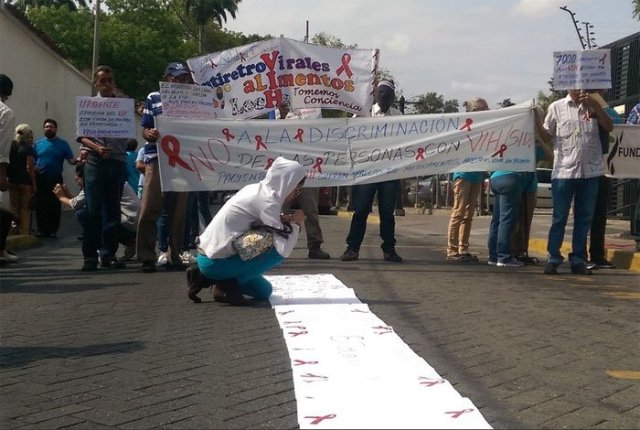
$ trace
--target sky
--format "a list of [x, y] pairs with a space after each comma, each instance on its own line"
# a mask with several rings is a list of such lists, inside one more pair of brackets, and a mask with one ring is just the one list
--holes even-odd
[[397, 88], [408, 100], [431, 91], [440, 94], [447, 100], [457, 99], [460, 103], [474, 97], [484, 97], [492, 108], [507, 98], [518, 104], [536, 98], [539, 90], [549, 93], [548, 81], [553, 73], [553, 51], [582, 49], [571, 15], [559, 8], [564, 5], [573, 12], [582, 34], [586, 39], [585, 22], [591, 23], [591, 37], [599, 47], [640, 31], [640, 22], [632, 17], [632, 0], [338, 0], [241, 0], [235, 20], [230, 18], [224, 27], [229, 30], [250, 34], [281, 36], [298, 40], [304, 40], [308, 20], [310, 39], [320, 31], [336, 37], [346, 44], [363, 48], [380, 50], [380, 65], [394, 76]]

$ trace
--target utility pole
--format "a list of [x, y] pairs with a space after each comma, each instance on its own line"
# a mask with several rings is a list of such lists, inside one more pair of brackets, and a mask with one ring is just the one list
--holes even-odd
[[[98, 65], [99, 57], [100, 28], [100, 0], [96, 0], [95, 11], [94, 33], [93, 38], [93, 44], [92, 67], [92, 79], [96, 69]], [[95, 96], [96, 92], [95, 86], [92, 85], [92, 95]]]
[[582, 48], [582, 49], [586, 49], [586, 45], [584, 40], [581, 34], [579, 29], [577, 20], [575, 18], [575, 13], [574, 13], [565, 6], [559, 8], [569, 13], [573, 22], [576, 31], [580, 41]]

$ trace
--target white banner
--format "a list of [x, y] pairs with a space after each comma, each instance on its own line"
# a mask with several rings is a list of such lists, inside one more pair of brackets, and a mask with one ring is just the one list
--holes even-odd
[[341, 110], [360, 115], [369, 111], [373, 102], [373, 85], [378, 57], [377, 50], [364, 49], [333, 48], [309, 44], [282, 37], [258, 42], [190, 59], [186, 61], [193, 73], [195, 83], [215, 88], [213, 106], [217, 118], [240, 119], [252, 118], [273, 110], [281, 100], [288, 101], [293, 109], [314, 107]]
[[313, 187], [350, 185], [457, 171], [491, 171], [496, 170], [535, 171], [533, 112], [530, 102], [503, 109], [468, 113], [324, 119], [280, 120], [202, 120], [158, 117], [159, 129], [163, 131], [158, 146], [162, 191], [234, 190], [261, 180], [274, 159], [280, 156], [300, 162], [307, 170], [307, 186]]
[[599, 49], [595, 50], [571, 51], [560, 51], [554, 52], [554, 62], [553, 85], [554, 89], [558, 90], [581, 89], [607, 89], [612, 87], [611, 80], [611, 61], [609, 49]]
[[615, 125], [613, 131], [610, 135], [610, 150], [606, 157], [607, 170], [606, 175], [616, 178], [640, 178], [640, 126], [636, 125]]

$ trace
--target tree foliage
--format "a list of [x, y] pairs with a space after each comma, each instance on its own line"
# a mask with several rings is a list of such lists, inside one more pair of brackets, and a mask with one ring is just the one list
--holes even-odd
[[498, 103], [498, 105], [500, 108], [504, 108], [515, 105], [516, 104], [512, 102], [510, 98], [507, 98], [502, 101], [503, 102]]
[[[109, 65], [115, 70], [117, 86], [126, 94], [140, 100], [145, 98], [148, 93], [157, 89], [167, 64], [174, 61], [183, 61], [198, 55], [195, 34], [195, 18], [181, 15], [184, 8], [182, 0], [106, 0], [107, 12], [101, 13], [100, 63]], [[31, 23], [59, 46], [67, 54], [66, 59], [77, 68], [91, 75], [94, 15], [91, 9], [81, 8], [73, 10], [66, 6], [40, 6], [29, 8], [26, 13]], [[206, 26], [206, 36], [203, 42], [210, 53], [259, 40], [260, 36], [254, 35], [246, 36], [242, 34], [222, 30], [216, 22], [208, 22]]]
[[459, 110], [459, 104], [457, 99], [445, 100], [443, 96], [438, 94], [435, 92], [430, 92], [414, 97], [412, 104], [414, 113], [421, 114], [447, 113], [458, 112]]
[[640, 0], [632, 0], [633, 8], [633, 17], [636, 18], [640, 21]]
[[206, 24], [211, 21], [217, 22], [220, 26], [227, 21], [227, 14], [235, 19], [237, 10], [237, 4], [242, 0], [184, 0], [186, 14], [193, 17], [198, 28], [198, 50], [201, 55], [203, 52], [203, 42]]

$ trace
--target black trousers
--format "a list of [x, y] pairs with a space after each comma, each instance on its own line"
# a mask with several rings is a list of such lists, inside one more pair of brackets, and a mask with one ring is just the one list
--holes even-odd
[[5, 250], [6, 246], [7, 238], [9, 234], [11, 225], [13, 218], [12, 214], [10, 212], [0, 208], [0, 253]]
[[61, 204], [53, 192], [54, 186], [58, 183], [63, 183], [63, 176], [49, 176], [38, 173], [36, 176], [37, 191], [35, 196], [36, 200], [36, 215], [37, 229], [39, 234], [48, 235], [56, 234], [60, 226], [61, 214]]
[[611, 180], [604, 175], [599, 177], [599, 184], [595, 210], [591, 225], [590, 236], [589, 259], [592, 261], [601, 261], [605, 259], [605, 235], [608, 203], [611, 186]]

